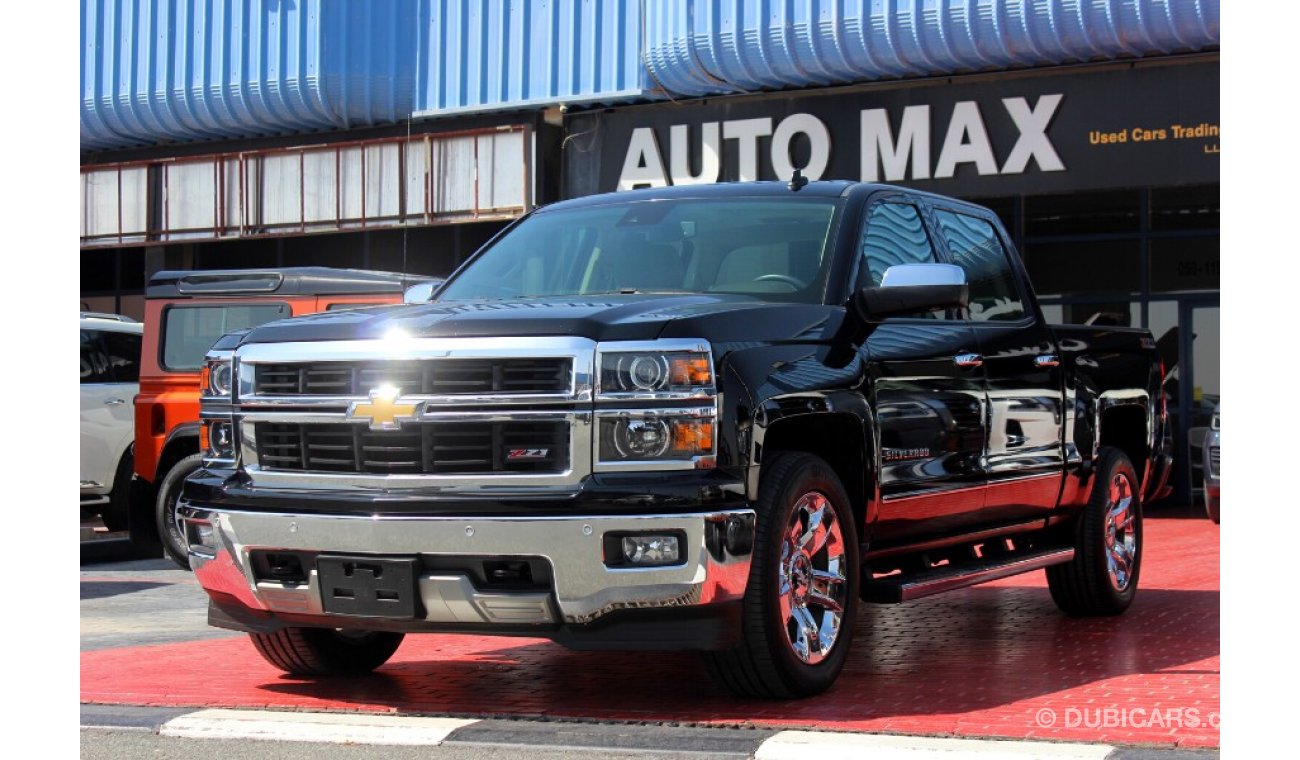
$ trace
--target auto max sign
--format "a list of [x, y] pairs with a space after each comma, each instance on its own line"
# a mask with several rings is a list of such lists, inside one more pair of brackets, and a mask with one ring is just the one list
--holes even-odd
[[565, 159], [567, 197], [634, 188], [762, 179], [788, 179], [797, 167], [809, 178], [891, 182], [953, 195], [980, 196], [1067, 191], [1092, 188], [1213, 183], [1219, 181], [1218, 63], [1204, 62], [1013, 73], [972, 80], [931, 80], [672, 102], [578, 113], [566, 118]]

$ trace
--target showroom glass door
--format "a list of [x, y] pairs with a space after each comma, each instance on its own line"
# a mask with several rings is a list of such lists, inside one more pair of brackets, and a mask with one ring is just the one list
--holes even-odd
[[1152, 301], [1149, 306], [1149, 325], [1166, 366], [1165, 389], [1172, 423], [1175, 461], [1170, 483], [1174, 488], [1173, 499], [1182, 503], [1199, 503], [1203, 483], [1201, 446], [1215, 407], [1220, 399], [1220, 310], [1217, 295]]

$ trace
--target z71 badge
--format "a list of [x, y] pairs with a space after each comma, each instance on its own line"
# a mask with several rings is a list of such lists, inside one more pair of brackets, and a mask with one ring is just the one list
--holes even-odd
[[544, 448], [524, 449], [508, 449], [506, 459], [509, 461], [517, 461], [540, 460], [546, 459], [549, 454], [549, 449]]

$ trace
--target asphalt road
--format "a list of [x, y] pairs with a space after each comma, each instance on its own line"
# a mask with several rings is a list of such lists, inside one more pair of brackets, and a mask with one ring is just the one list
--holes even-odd
[[319, 760], [326, 757], [332, 760], [497, 760], [503, 758], [528, 758], [532, 760], [560, 760], [567, 758], [644, 759], [651, 756], [657, 760], [733, 760], [747, 755], [661, 752], [611, 753], [607, 748], [545, 747], [504, 747], [492, 744], [474, 745], [407, 746], [342, 744], [218, 739], [185, 739], [161, 736], [146, 730], [127, 731], [83, 729], [81, 733], [81, 759], [86, 760], [123, 760], [127, 758], [182, 757], [191, 760]]
[[82, 651], [117, 647], [167, 643], [188, 640], [221, 638], [243, 635], [207, 626], [206, 596], [191, 574], [165, 559], [135, 559], [128, 544], [117, 547], [94, 547], [107, 561], [87, 561], [84, 545], [81, 569], [80, 598], [80, 647]]

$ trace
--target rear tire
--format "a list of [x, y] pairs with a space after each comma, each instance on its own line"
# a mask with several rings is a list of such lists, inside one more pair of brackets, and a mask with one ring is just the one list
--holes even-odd
[[1101, 448], [1090, 498], [1076, 526], [1074, 559], [1069, 563], [1047, 567], [1046, 572], [1051, 596], [1061, 610], [1072, 616], [1101, 616], [1122, 614], [1131, 604], [1136, 594], [1141, 566], [1142, 536], [1141, 488], [1136, 473], [1127, 456], [1119, 448]]
[[155, 516], [158, 532], [165, 555], [183, 569], [189, 570], [188, 542], [178, 521], [177, 508], [184, 480], [201, 467], [202, 454], [193, 454], [182, 459], [172, 466], [160, 483], [155, 506]]
[[844, 665], [851, 643], [858, 602], [859, 550], [850, 499], [832, 468], [823, 459], [804, 453], [779, 453], [767, 462], [760, 486], [754, 551], [742, 615], [740, 644], [727, 651], [705, 653], [706, 663], [715, 680], [737, 696], [778, 699], [812, 696], [832, 686]]
[[316, 628], [287, 627], [270, 634], [250, 633], [250, 638], [260, 655], [273, 666], [290, 674], [309, 676], [334, 676], [361, 675], [372, 671], [385, 663], [401, 644], [405, 634], [379, 631], [344, 631]]

